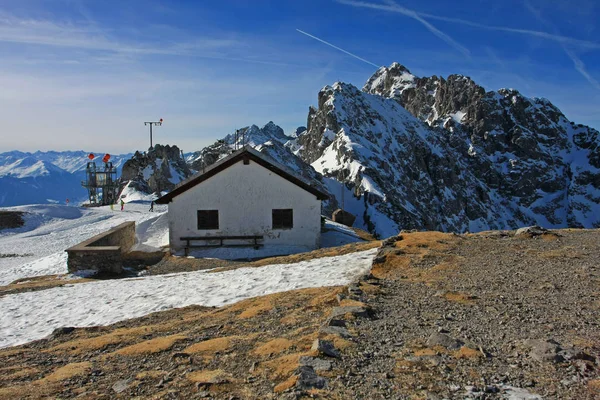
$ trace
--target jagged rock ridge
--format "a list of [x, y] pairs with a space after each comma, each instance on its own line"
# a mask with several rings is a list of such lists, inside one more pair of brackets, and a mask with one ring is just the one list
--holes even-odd
[[140, 192], [150, 194], [155, 193], [159, 194], [162, 192], [171, 190], [177, 183], [191, 175], [192, 172], [185, 161], [181, 152], [177, 146], [163, 145], [157, 144], [147, 152], [136, 152], [131, 159], [127, 160], [123, 166], [121, 178], [122, 185], [122, 189], [126, 187], [132, 188]]
[[509, 88], [489, 93], [465, 76], [453, 75], [447, 78], [418, 78], [398, 63], [388, 67], [382, 67], [368, 81], [362, 91], [351, 85], [339, 83], [324, 88], [319, 92], [318, 107], [310, 107], [307, 128], [289, 147], [322, 174], [345, 183], [365, 203], [364, 216], [374, 233], [390, 226], [388, 221], [381, 221], [380, 215], [389, 216], [399, 227], [463, 232], [520, 227], [537, 223], [546, 227], [600, 227], [600, 142], [598, 131], [571, 122], [546, 99], [530, 99]]

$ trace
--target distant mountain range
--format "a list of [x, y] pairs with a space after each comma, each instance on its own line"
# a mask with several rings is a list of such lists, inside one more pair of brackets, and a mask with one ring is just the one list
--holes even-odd
[[[0, 207], [28, 204], [63, 203], [68, 199], [74, 204], [87, 200], [87, 192], [81, 185], [81, 181], [85, 179], [85, 170], [87, 165], [89, 152], [79, 151], [72, 151], [56, 152], [56, 151], [28, 153], [17, 151], [0, 153]], [[112, 155], [111, 160], [118, 169], [119, 174], [123, 163], [132, 156], [132, 154]], [[102, 156], [105, 153], [93, 153]], [[96, 163], [102, 162], [97, 158]]]
[[[549, 100], [522, 96], [517, 90], [507, 89], [487, 92], [468, 77], [453, 74], [447, 78], [414, 76], [405, 66], [395, 63], [377, 70], [362, 89], [338, 82], [319, 91], [317, 107], [310, 107], [306, 125], [287, 135], [271, 121], [262, 128], [252, 125], [197, 152], [181, 155], [176, 147], [162, 147], [153, 153], [136, 153], [123, 175], [138, 190], [149, 192], [168, 190], [178, 181], [210, 165], [242, 145], [249, 144], [332, 195], [324, 207], [326, 214], [341, 206], [358, 217], [355, 225], [382, 236], [393, 235], [401, 229], [424, 229], [460, 232], [515, 228], [536, 223], [548, 228], [571, 227], [600, 227], [600, 134], [595, 129], [571, 122]], [[63, 152], [31, 153], [9, 152], [0, 155], [0, 206], [46, 201], [42, 198], [63, 201], [74, 192], [85, 198], [85, 190], [78, 188], [87, 160], [85, 152]], [[113, 157], [116, 166], [133, 157], [129, 154]], [[8, 195], [7, 189], [19, 194]]]

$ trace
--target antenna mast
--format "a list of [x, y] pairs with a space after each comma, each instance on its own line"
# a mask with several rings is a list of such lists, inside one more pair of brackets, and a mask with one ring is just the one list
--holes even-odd
[[151, 126], [150, 127], [150, 148], [154, 147], [153, 146], [153, 142], [152, 137], [153, 130], [152, 127], [155, 126], [162, 126], [163, 120], [161, 117], [159, 121], [154, 121], [144, 122], [145, 127], [147, 125]]

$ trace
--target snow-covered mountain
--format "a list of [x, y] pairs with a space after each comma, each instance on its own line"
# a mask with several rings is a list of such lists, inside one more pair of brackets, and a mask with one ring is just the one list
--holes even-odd
[[368, 81], [362, 91], [350, 84], [338, 83], [320, 90], [317, 107], [310, 108], [307, 131], [299, 135], [294, 145], [295, 153], [324, 175], [346, 183], [364, 202], [365, 219], [375, 233], [387, 228], [389, 224], [369, 217], [376, 211], [388, 216], [402, 229], [412, 228], [462, 232], [511, 228], [537, 223], [546, 227], [600, 227], [600, 138], [597, 130], [572, 123], [546, 99], [530, 99], [509, 88], [489, 93], [465, 76], [453, 75], [448, 78], [419, 78], [395, 62], [390, 68], [382, 67]]
[[[245, 145], [249, 145], [256, 149], [303, 178], [312, 185], [329, 194], [331, 199], [323, 202], [323, 214], [331, 216], [332, 212], [343, 204], [344, 209], [352, 213], [357, 217], [354, 226], [366, 230], [370, 230], [386, 237], [396, 234], [399, 226], [388, 215], [365, 202], [363, 197], [354, 195], [354, 187], [350, 183], [338, 181], [334, 176], [325, 176], [305, 159], [297, 155], [302, 146], [297, 139], [306, 133], [306, 127], [299, 127], [291, 135], [286, 135], [282, 129], [271, 121], [261, 128], [255, 125], [239, 129], [237, 134], [231, 134], [197, 152], [186, 155], [186, 160], [195, 171], [200, 171]], [[372, 229], [376, 220], [377, 230]]]
[[[9, 151], [11, 152], [0, 153], [0, 169], [4, 166], [8, 165], [16, 161], [27, 158], [31, 158], [38, 161], [43, 161], [54, 165], [70, 173], [74, 173], [80, 171], [85, 171], [87, 165], [89, 152], [83, 151], [50, 151], [44, 152], [38, 151], [34, 153], [17, 151]], [[132, 156], [132, 153], [117, 155], [111, 155], [110, 160], [114, 166], [120, 169], [126, 160]], [[94, 152], [90, 152], [100, 158], [106, 153]], [[98, 158], [95, 159], [98, 163]]]
[[0, 167], [0, 177], [10, 177], [22, 179], [33, 177], [39, 177], [48, 176], [52, 174], [59, 174], [68, 173], [68, 172], [47, 161], [37, 160], [33, 157], [27, 156], [24, 158], [18, 159], [12, 163]]
[[[65, 202], [67, 198], [74, 203], [87, 199], [87, 191], [81, 187], [81, 181], [85, 179], [85, 170], [88, 160], [89, 152], [79, 151], [73, 151], [55, 152], [57, 151], [28, 153], [17, 151], [0, 153], [0, 207], [29, 204], [61, 203]], [[122, 155], [111, 156], [111, 160], [119, 171], [125, 160], [131, 157], [131, 153]]]
[[231, 134], [198, 152], [193, 153], [189, 156], [188, 161], [193, 169], [199, 171], [247, 144], [248, 145], [265, 154], [307, 180], [321, 189], [326, 190], [324, 186], [322, 177], [309, 165], [301, 159], [293, 154], [291, 149], [296, 138], [295, 136], [289, 136], [285, 134], [282, 128], [270, 121], [263, 128], [253, 125], [238, 130], [238, 135]]

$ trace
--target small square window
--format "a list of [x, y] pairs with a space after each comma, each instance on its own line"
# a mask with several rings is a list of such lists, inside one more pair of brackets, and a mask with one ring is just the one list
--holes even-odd
[[293, 228], [293, 209], [272, 209], [272, 229], [288, 229]]
[[218, 210], [197, 210], [197, 222], [198, 230], [210, 230], [219, 229], [219, 217]]

